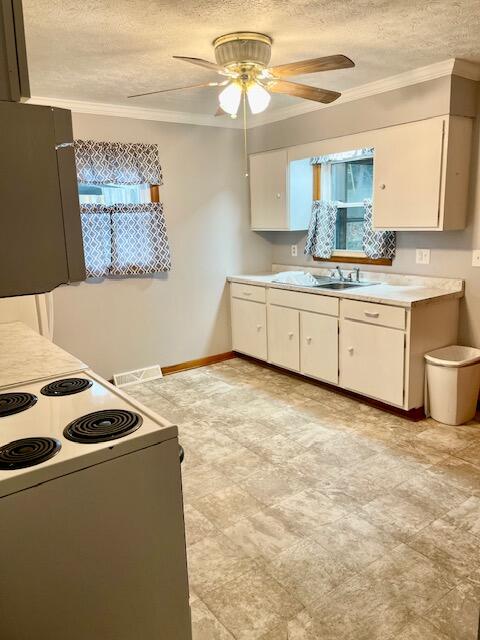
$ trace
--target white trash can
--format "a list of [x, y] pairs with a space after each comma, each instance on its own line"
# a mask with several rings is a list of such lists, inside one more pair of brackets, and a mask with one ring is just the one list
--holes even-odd
[[475, 416], [480, 384], [480, 349], [454, 345], [432, 351], [425, 355], [426, 363], [427, 384], [430, 414], [436, 421], [451, 425], [459, 425], [469, 421]]

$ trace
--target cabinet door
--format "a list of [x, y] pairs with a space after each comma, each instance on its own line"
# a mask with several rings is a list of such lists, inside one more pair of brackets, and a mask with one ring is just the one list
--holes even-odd
[[283, 149], [250, 156], [250, 166], [249, 170], [250, 184], [251, 218], [251, 228], [272, 230], [279, 229], [288, 229], [288, 220], [286, 190], [287, 160], [287, 150]]
[[372, 397], [387, 403], [399, 406], [403, 406], [405, 334], [399, 330], [346, 320], [342, 320], [340, 330], [340, 382], [341, 386]]
[[280, 366], [299, 371], [300, 367], [299, 323], [299, 310], [273, 306], [269, 306], [268, 311], [268, 347], [269, 361]]
[[301, 311], [300, 320], [301, 329], [300, 334], [300, 351], [301, 373], [336, 384], [338, 383], [338, 318], [326, 316]]
[[377, 132], [375, 137], [374, 182], [374, 227], [393, 229], [437, 228], [439, 223], [441, 179], [444, 130], [444, 118], [434, 118], [417, 122], [382, 129]]
[[261, 303], [253, 302], [236, 298], [232, 298], [231, 302], [232, 324], [232, 345], [234, 350], [244, 353], [263, 360], [267, 359], [266, 316], [266, 305]]
[[69, 281], [69, 277], [65, 242], [63, 212], [59, 182], [53, 112], [50, 107], [0, 101], [1, 142], [0, 183], [2, 221], [2, 244], [0, 252], [0, 297], [38, 293], [50, 291], [59, 285]]

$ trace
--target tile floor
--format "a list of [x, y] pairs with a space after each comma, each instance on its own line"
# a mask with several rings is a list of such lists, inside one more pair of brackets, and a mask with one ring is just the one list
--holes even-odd
[[194, 640], [476, 640], [480, 597], [480, 422], [453, 428], [429, 420], [413, 423], [340, 396], [314, 384], [236, 358], [219, 364], [182, 373], [131, 388], [132, 395], [178, 425], [185, 454], [183, 478]]

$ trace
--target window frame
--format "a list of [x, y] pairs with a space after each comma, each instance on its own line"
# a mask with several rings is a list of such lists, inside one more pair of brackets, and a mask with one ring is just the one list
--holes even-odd
[[[363, 251], [358, 251], [339, 249], [335, 248], [330, 258], [325, 258], [313, 257], [313, 261], [324, 262], [336, 262], [362, 264], [392, 266], [392, 259], [388, 258], [381, 258], [375, 259], [367, 257]], [[312, 164], [312, 184], [313, 200], [320, 200], [322, 196], [322, 164]], [[361, 203], [339, 203], [345, 207], [360, 206]], [[330, 199], [330, 193], [326, 194], [327, 199]]]

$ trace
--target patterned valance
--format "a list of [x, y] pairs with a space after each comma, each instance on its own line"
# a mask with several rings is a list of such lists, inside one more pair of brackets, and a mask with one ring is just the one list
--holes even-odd
[[338, 162], [345, 162], [351, 160], [357, 160], [366, 157], [372, 157], [374, 153], [374, 148], [362, 148], [364, 149], [359, 149], [312, 157], [310, 161], [312, 165], [329, 163]]
[[88, 204], [80, 205], [87, 277], [102, 277], [110, 275], [130, 275], [147, 274], [171, 270], [171, 260], [162, 203], [145, 203], [132, 205], [118, 204], [114, 205]]
[[132, 185], [139, 184], [162, 184], [162, 171], [158, 156], [158, 149], [157, 145], [134, 143], [102, 142], [87, 140], [75, 140], [75, 155], [77, 170], [77, 178], [79, 183], [96, 184], [128, 184]]

